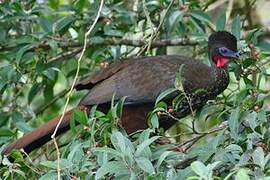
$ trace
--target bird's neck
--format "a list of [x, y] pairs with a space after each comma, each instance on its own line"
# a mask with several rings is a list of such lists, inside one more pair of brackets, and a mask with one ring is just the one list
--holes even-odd
[[214, 77], [215, 80], [213, 88], [213, 92], [216, 92], [213, 94], [217, 95], [224, 91], [227, 87], [229, 83], [229, 73], [227, 67], [227, 65], [221, 68], [214, 66], [216, 67], [212, 67], [212, 73]]
[[212, 73], [214, 75], [215, 81], [215, 88], [216, 88], [221, 92], [225, 90], [229, 83], [229, 73], [227, 67], [228, 59], [219, 55], [211, 54], [210, 53], [210, 58]]

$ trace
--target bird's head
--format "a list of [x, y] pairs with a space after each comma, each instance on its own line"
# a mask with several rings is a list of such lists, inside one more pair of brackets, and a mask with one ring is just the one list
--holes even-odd
[[231, 58], [238, 59], [240, 56], [238, 52], [237, 51], [237, 40], [235, 36], [228, 32], [224, 31], [219, 31], [210, 35], [208, 42], [209, 53], [210, 61], [211, 59], [216, 66], [216, 67], [221, 68], [225, 67]]

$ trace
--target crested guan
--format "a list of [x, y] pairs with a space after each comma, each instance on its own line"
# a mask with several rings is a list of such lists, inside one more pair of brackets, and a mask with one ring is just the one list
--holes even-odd
[[[182, 100], [178, 109], [172, 113], [179, 118], [183, 117], [190, 113], [190, 104], [194, 110], [200, 108], [205, 104], [207, 100], [213, 99], [227, 88], [229, 81], [227, 66], [229, 58], [238, 58], [237, 47], [237, 39], [231, 34], [224, 31], [214, 32], [209, 38], [208, 43], [208, 50], [211, 66], [206, 65], [197, 60], [187, 57], [175, 55], [168, 55], [148, 57], [143, 57], [128, 59], [124, 61], [114, 63], [76, 84], [76, 90], [86, 89], [90, 90], [82, 99], [77, 107], [88, 112], [91, 106], [98, 104], [99, 111], [107, 112], [113, 95], [115, 99], [119, 99], [124, 96], [126, 97], [121, 118], [121, 124], [128, 133], [147, 128], [147, 114], [153, 109], [156, 99], [160, 93], [170, 88], [174, 87], [176, 72], [182, 67], [181, 76], [182, 86], [186, 94], [190, 95], [190, 101]], [[2, 151], [2, 154], [9, 154], [12, 149], [19, 149], [23, 148], [26, 153], [28, 153], [49, 141], [54, 130], [60, 118], [58, 117], [26, 135], [9, 145]], [[70, 128], [71, 111], [66, 112], [62, 122], [58, 130], [58, 135], [66, 131]], [[172, 126], [176, 121], [166, 116], [159, 116], [160, 126], [166, 130]], [[179, 94], [172, 94], [164, 100], [169, 102]], [[205, 90], [197, 92], [199, 89]]]

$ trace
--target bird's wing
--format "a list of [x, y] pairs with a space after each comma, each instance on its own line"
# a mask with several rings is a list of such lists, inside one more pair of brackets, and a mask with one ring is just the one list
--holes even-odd
[[[192, 70], [192, 64], [188, 61], [197, 61], [179, 56], [159, 56], [157, 57], [146, 57], [139, 60], [133, 60], [110, 76], [110, 75], [102, 81], [97, 83], [81, 101], [80, 104], [83, 105], [101, 104], [105, 103], [110, 102], [113, 96], [117, 99], [126, 96], [125, 104], [136, 104], [148, 102], [154, 102], [160, 93], [170, 88], [174, 87], [175, 75], [181, 65], [181, 64], [185, 64], [185, 68], [184, 72], [190, 72], [190, 67]], [[189, 73], [184, 73], [183, 75], [185, 80], [190, 81]], [[199, 66], [203, 66], [200, 68], [209, 69], [209, 67], [199, 62]], [[102, 73], [100, 73], [98, 77], [102, 77]], [[197, 68], [195, 68], [197, 73]]]
[[143, 59], [139, 57], [136, 58], [130, 59], [126, 59], [119, 61], [115, 62], [111, 64], [107, 67], [96, 72], [95, 72], [87, 77], [77, 82], [75, 86], [76, 90], [91, 89], [97, 84], [106, 79], [109, 78], [122, 69], [132, 64], [136, 61]]

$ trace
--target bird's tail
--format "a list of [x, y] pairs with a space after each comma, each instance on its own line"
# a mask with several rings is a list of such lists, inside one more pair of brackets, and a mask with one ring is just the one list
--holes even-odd
[[[51, 140], [51, 136], [54, 132], [57, 125], [61, 117], [60, 115], [52, 120], [33, 131], [25, 135], [16, 141], [12, 143], [5, 147], [1, 154], [3, 155], [7, 155], [14, 149], [23, 149], [25, 153], [29, 153], [33, 150], [41, 146]], [[89, 108], [84, 106], [80, 106], [76, 108], [66, 112], [63, 117], [62, 121], [57, 131], [56, 136], [61, 134], [69, 130], [70, 128], [70, 123], [72, 112], [73, 110], [77, 109], [79, 110], [88, 112]]]

